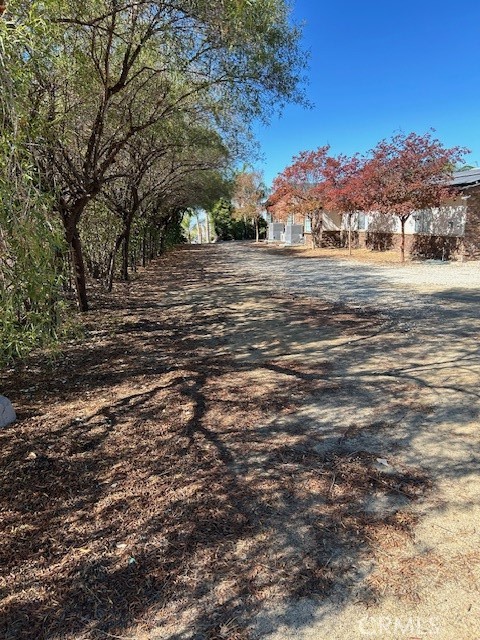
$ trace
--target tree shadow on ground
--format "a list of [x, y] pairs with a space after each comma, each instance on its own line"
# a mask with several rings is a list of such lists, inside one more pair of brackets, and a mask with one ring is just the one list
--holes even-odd
[[[254, 619], [269, 603], [339, 595], [339, 602], [353, 597], [373, 604], [386, 584], [368, 579], [383, 554], [410, 541], [419, 516], [413, 507], [430, 497], [438, 472], [454, 481], [471, 473], [468, 442], [456, 441], [458, 455], [451, 462], [433, 445], [422, 462], [398, 454], [412, 449], [421, 433], [438, 442], [445, 436], [430, 430], [431, 421], [465, 423], [471, 419], [464, 396], [473, 393], [475, 371], [466, 383], [435, 380], [448, 358], [439, 358], [436, 335], [412, 353], [429, 366], [434, 378], [409, 358], [412, 337], [383, 316], [316, 301], [269, 296], [269, 291], [223, 262], [221, 251], [184, 250], [162, 260], [134, 286], [128, 300], [111, 305], [112, 323], [92, 314], [91, 340], [71, 346], [47, 375], [39, 361], [10, 376], [6, 387], [27, 409], [20, 409], [21, 421], [0, 434], [4, 475], [0, 492], [3, 531], [0, 547], [2, 614], [1, 631], [6, 640], [127, 636], [178, 639], [250, 638]], [[469, 336], [476, 324], [459, 301], [458, 319]], [[274, 631], [279, 619], [264, 613], [263, 625]], [[399, 353], [396, 362], [380, 360], [384, 353]], [[447, 402], [433, 399], [448, 392], [454, 395]], [[471, 344], [462, 353], [466, 361], [473, 355]], [[378, 362], [376, 372], [365, 366], [368, 361]]]

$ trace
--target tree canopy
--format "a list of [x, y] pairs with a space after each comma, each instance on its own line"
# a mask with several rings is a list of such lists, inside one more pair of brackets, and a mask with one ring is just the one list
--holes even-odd
[[411, 134], [398, 133], [389, 140], [381, 140], [370, 153], [362, 173], [363, 202], [366, 209], [398, 217], [401, 224], [401, 257], [403, 262], [405, 258], [405, 223], [414, 211], [436, 207], [451, 198], [454, 192], [447, 182], [452, 176], [456, 164], [460, 162], [468, 150], [460, 147], [447, 148], [429, 132], [421, 135], [412, 132]]
[[324, 146], [312, 151], [302, 151], [292, 159], [292, 163], [288, 166], [278, 175], [273, 184], [273, 193], [269, 199], [269, 207], [284, 217], [290, 212], [297, 213], [310, 218], [312, 222], [312, 233], [314, 245], [321, 244], [323, 225], [323, 212], [325, 204], [325, 174], [328, 157], [329, 146]]
[[269, 198], [269, 207], [279, 219], [285, 219], [288, 214], [297, 212], [312, 218], [312, 233], [315, 243], [321, 235], [323, 212], [325, 210], [346, 215], [348, 222], [348, 245], [351, 253], [351, 232], [352, 218], [356, 211], [372, 212], [398, 217], [401, 225], [401, 258], [405, 260], [405, 223], [414, 211], [437, 207], [453, 196], [453, 190], [448, 184], [455, 168], [469, 150], [459, 147], [447, 148], [429, 132], [422, 135], [413, 133], [408, 134], [398, 133], [387, 139], [380, 141], [365, 157], [358, 154], [349, 157], [344, 155], [330, 156], [328, 146], [312, 151], [303, 151], [293, 158], [292, 163], [279, 174], [273, 184], [274, 193]]
[[[235, 164], [251, 152], [252, 124], [258, 118], [266, 120], [288, 101], [305, 102], [302, 89], [305, 56], [299, 54], [299, 30], [292, 22], [285, 0], [223, 0], [219, 4], [198, 0], [124, 1], [12, 0], [0, 21], [1, 81], [0, 115], [3, 125], [0, 142], [0, 217], [2, 254], [12, 256], [0, 266], [1, 296], [16, 298], [8, 325], [21, 334], [25, 325], [25, 307], [31, 308], [37, 273], [29, 272], [27, 254], [38, 251], [38, 261], [50, 272], [41, 278], [52, 289], [47, 296], [40, 294], [38, 304], [48, 297], [49, 321], [55, 325], [52, 301], [64, 298], [59, 279], [66, 275], [63, 287], [68, 298], [69, 269], [72, 274], [79, 310], [88, 310], [87, 274], [102, 276], [110, 289], [115, 271], [115, 253], [123, 249], [119, 275], [126, 279], [129, 267], [163, 248], [171, 226], [179, 227], [182, 211], [195, 206], [210, 207], [223, 196], [229, 196], [229, 177]], [[13, 293], [12, 283], [28, 282], [29, 295]], [[18, 242], [27, 243], [24, 259]]]

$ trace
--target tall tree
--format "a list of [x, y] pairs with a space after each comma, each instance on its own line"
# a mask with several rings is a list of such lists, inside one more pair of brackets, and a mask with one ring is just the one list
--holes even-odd
[[303, 151], [293, 158], [292, 164], [285, 168], [275, 179], [273, 185], [273, 195], [269, 199], [271, 204], [280, 203], [288, 203], [285, 212], [294, 212], [310, 218], [312, 223], [312, 235], [314, 247], [322, 246], [323, 226], [323, 213], [325, 205], [325, 172], [328, 156], [329, 146], [323, 146], [314, 151]]
[[264, 207], [263, 203], [266, 195], [266, 188], [264, 183], [262, 174], [257, 171], [245, 171], [236, 174], [234, 179], [232, 200], [234, 207], [234, 216], [243, 220], [245, 232], [246, 232], [248, 220], [250, 221], [255, 230], [255, 242], [259, 242], [260, 223]]
[[214, 203], [209, 212], [211, 216], [217, 237], [221, 240], [230, 240], [235, 239], [235, 222], [233, 218], [233, 206], [229, 197], [224, 197]]
[[298, 89], [303, 57], [298, 55], [298, 31], [290, 25], [287, 7], [283, 0], [259, 0], [255, 3], [226, 0], [219, 4], [201, 0], [133, 1], [102, 0], [97, 2], [49, 0], [43, 2], [15, 3], [17, 21], [28, 20], [37, 13], [50, 26], [48, 43], [43, 46], [44, 55], [31, 59], [30, 52], [25, 52], [24, 59], [32, 72], [31, 115], [47, 119], [48, 126], [41, 145], [33, 139], [33, 147], [39, 150], [37, 160], [42, 170], [44, 182], [55, 196], [55, 205], [61, 217], [75, 267], [75, 276], [80, 310], [88, 309], [82, 250], [78, 228], [83, 211], [115, 174], [115, 165], [126, 146], [145, 130], [182, 112], [201, 118], [208, 112], [211, 121], [222, 135], [232, 134], [238, 141], [239, 122], [249, 123], [257, 116], [267, 116], [272, 107], [288, 101], [304, 99]]
[[460, 147], [447, 148], [428, 132], [422, 135], [411, 133], [407, 135], [402, 133], [397, 134], [389, 140], [382, 140], [370, 153], [370, 158], [363, 168], [362, 176], [364, 205], [367, 209], [395, 216], [399, 219], [401, 227], [401, 261], [405, 262], [405, 224], [414, 211], [436, 207], [452, 197], [452, 190], [448, 185], [448, 180], [452, 175], [455, 165], [461, 161], [468, 150]]
[[205, 173], [205, 183], [211, 182], [212, 172], [225, 170], [228, 162], [228, 151], [215, 131], [190, 124], [182, 120], [177, 125], [175, 129], [159, 130], [159, 127], [154, 127], [135, 139], [135, 144], [129, 144], [121, 155], [117, 176], [105, 184], [101, 197], [108, 207], [121, 221], [122, 225], [111, 252], [109, 269], [108, 288], [111, 290], [116, 253], [122, 247], [122, 264], [121, 275], [123, 280], [128, 280], [129, 248], [131, 231], [133, 220], [141, 214], [146, 219], [150, 219], [152, 212], [158, 217], [158, 211], [151, 212], [152, 207], [159, 207], [158, 202], [168, 203], [167, 210], [196, 206], [206, 187], [204, 183], [197, 191], [189, 190], [190, 202], [186, 196], [193, 174], [201, 172]]
[[347, 220], [348, 246], [349, 254], [352, 255], [352, 220], [355, 213], [362, 209], [364, 202], [363, 168], [365, 162], [358, 154], [351, 157], [339, 155], [327, 158], [323, 171], [324, 179], [324, 192], [325, 204], [328, 209], [346, 216]]

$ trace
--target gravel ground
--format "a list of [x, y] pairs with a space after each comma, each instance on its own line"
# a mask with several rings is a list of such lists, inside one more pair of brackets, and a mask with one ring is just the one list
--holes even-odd
[[103, 640], [108, 637], [141, 640], [356, 640], [479, 640], [480, 601], [479, 362], [479, 265], [427, 264], [388, 267], [328, 259], [302, 259], [245, 243], [187, 247], [162, 257], [113, 298], [105, 298], [87, 317], [87, 337], [70, 343], [53, 363], [39, 356], [5, 373], [2, 389], [18, 409], [18, 421], [0, 432], [2, 479], [0, 486], [0, 636], [9, 640]]
[[287, 291], [311, 297], [318, 297], [333, 303], [342, 303], [354, 307], [372, 306], [391, 316], [405, 315], [410, 318], [425, 312], [441, 314], [448, 302], [468, 304], [480, 300], [480, 262], [459, 263], [455, 262], [428, 261], [403, 265], [374, 265], [348, 260], [292, 257], [246, 245], [224, 244], [222, 248], [229, 260], [237, 263], [240, 269], [251, 271], [272, 282], [272, 289]]
[[[393, 465], [419, 468], [431, 478], [434, 489], [421, 505], [407, 507], [419, 520], [410, 544], [375, 558], [376, 568], [366, 571], [368, 580], [378, 581], [384, 597], [372, 607], [362, 602], [360, 577], [356, 588], [341, 590], [326, 599], [307, 598], [283, 603], [263, 612], [257, 619], [257, 637], [272, 639], [345, 640], [361, 638], [396, 639], [429, 638], [479, 640], [480, 617], [479, 594], [480, 493], [479, 470], [480, 362], [479, 333], [480, 265], [430, 262], [400, 266], [379, 266], [350, 261], [291, 257], [246, 245], [224, 245], [220, 248], [225, 260], [245, 275], [252, 274], [271, 282], [272, 290], [289, 294], [293, 304], [314, 298], [350, 307], [364, 314], [366, 326], [376, 312], [386, 319], [382, 330], [342, 343], [329, 342], [328, 326], [300, 340], [288, 326], [290, 340], [281, 357], [286, 361], [300, 359], [313, 364], [327, 357], [332, 359], [332, 378], [345, 387], [345, 393], [316, 399], [292, 418], [323, 435], [325, 449], [339, 440], [334, 437], [345, 432], [345, 426], [359, 434], [351, 446], [372, 452]], [[401, 503], [377, 504], [373, 495], [373, 510], [396, 512]], [[380, 431], [373, 431], [373, 425], [384, 425]]]

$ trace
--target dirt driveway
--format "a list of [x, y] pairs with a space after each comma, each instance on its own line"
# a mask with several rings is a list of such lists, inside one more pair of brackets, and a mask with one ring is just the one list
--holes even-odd
[[[286, 362], [292, 359], [313, 363], [327, 359], [332, 367], [332, 380], [337, 380], [343, 391], [329, 398], [317, 396], [292, 418], [301, 421], [304, 414], [310, 416], [312, 429], [322, 429], [326, 447], [339, 448], [338, 437], [353, 432], [355, 437], [347, 439], [351, 448], [374, 453], [391, 464], [383, 472], [405, 468], [421, 470], [433, 485], [416, 505], [404, 501], [405, 512], [419, 517], [408, 546], [381, 553], [365, 582], [380, 581], [382, 597], [374, 609], [366, 608], [350, 592], [341, 605], [338, 594], [319, 605], [305, 600], [278, 614], [285, 624], [272, 638], [300, 637], [311, 638], [404, 637], [480, 638], [480, 609], [478, 605], [480, 520], [479, 445], [480, 379], [480, 265], [432, 262], [405, 265], [374, 266], [350, 261], [303, 259], [268, 250], [243, 249], [225, 248], [242, 273], [251, 270], [272, 283], [272, 290], [292, 296], [292, 309], [312, 298], [344, 305], [365, 319], [359, 336], [346, 340], [331, 339], [327, 327], [318, 327], [300, 342], [293, 334], [281, 357]], [[397, 513], [404, 495], [376, 497], [374, 489], [366, 511]]]
[[71, 344], [52, 366], [40, 358], [7, 373], [2, 391], [18, 406], [20, 421], [0, 434], [2, 464], [0, 561], [3, 569], [0, 631], [7, 640], [109, 638], [152, 640], [290, 638], [347, 640], [360, 638], [472, 640], [479, 638], [480, 486], [478, 475], [480, 282], [476, 265], [370, 266], [330, 260], [299, 259], [241, 243], [185, 248], [162, 259], [138, 278], [119, 303], [108, 302], [108, 311], [91, 312], [88, 340]]

